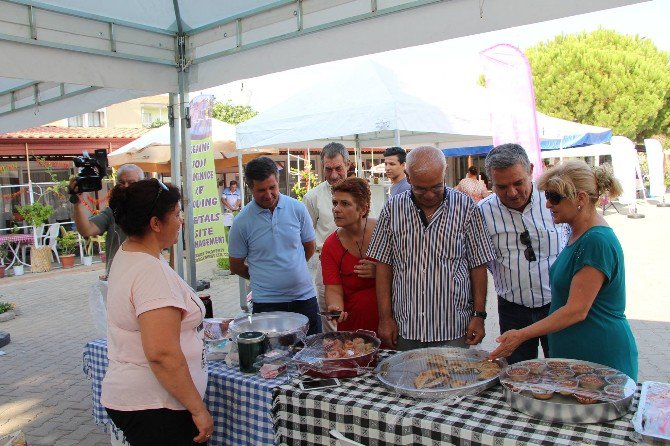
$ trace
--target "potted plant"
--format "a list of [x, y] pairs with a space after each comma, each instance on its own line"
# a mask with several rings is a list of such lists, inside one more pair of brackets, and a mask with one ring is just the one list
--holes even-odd
[[23, 218], [27, 224], [33, 227], [33, 231], [34, 245], [31, 249], [31, 272], [42, 272], [51, 270], [51, 247], [43, 245], [41, 236], [43, 232], [45, 222], [50, 218], [54, 211], [51, 206], [42, 204], [40, 201], [36, 201], [29, 205], [21, 206], [17, 206], [17, 211]]
[[63, 235], [59, 238], [57, 244], [61, 254], [60, 258], [61, 262], [63, 268], [71, 268], [74, 266], [75, 254], [74, 254], [79, 244], [78, 234], [73, 231], [65, 231]]
[[9, 248], [7, 243], [1, 243], [0, 246], [0, 278], [3, 278], [5, 275], [5, 271], [7, 267], [5, 263], [9, 262]]
[[82, 258], [82, 264], [85, 266], [90, 266], [92, 265], [93, 255], [93, 250], [94, 244], [91, 240], [87, 239], [86, 239], [83, 246], [84, 250], [84, 255]]
[[228, 276], [231, 274], [230, 271], [230, 262], [228, 257], [220, 257], [218, 258], [217, 259], [217, 265], [214, 270], [214, 275], [219, 276]]
[[106, 233], [105, 233], [101, 236], [103, 240], [99, 243], [99, 247], [100, 251], [99, 253], [101, 262], [105, 263], [106, 261]]
[[15, 310], [15, 304], [6, 302], [0, 302], [0, 322], [4, 322], [13, 319], [16, 315]]

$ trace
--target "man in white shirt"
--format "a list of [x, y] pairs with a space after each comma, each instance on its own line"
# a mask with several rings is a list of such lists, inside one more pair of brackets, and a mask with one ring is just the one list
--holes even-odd
[[[341, 143], [330, 143], [322, 149], [320, 154], [324, 181], [317, 186], [307, 192], [303, 198], [304, 203], [312, 220], [316, 235], [316, 250], [318, 255], [313, 256], [309, 263], [310, 270], [315, 281], [320, 311], [326, 311], [325, 298], [325, 289], [321, 270], [320, 257], [320, 252], [326, 238], [337, 229], [334, 220], [332, 209], [332, 186], [346, 178], [350, 163], [349, 154], [346, 148]], [[322, 321], [324, 331], [336, 331], [336, 326], [328, 319], [324, 317]]]
[[237, 187], [238, 185], [237, 181], [232, 180], [227, 188], [224, 189], [221, 196], [221, 202], [223, 205], [223, 214], [222, 219], [224, 226], [224, 232], [227, 239], [230, 228], [232, 225], [234, 216], [238, 213], [241, 207], [241, 197], [240, 192]]
[[[551, 299], [549, 279], [549, 269], [567, 242], [568, 229], [563, 224], [554, 224], [550, 211], [546, 206], [546, 198], [537, 188], [532, 179], [533, 166], [530, 162], [525, 150], [518, 144], [503, 144], [491, 150], [485, 160], [486, 171], [492, 183], [494, 193], [481, 200], [478, 205], [482, 211], [496, 251], [496, 258], [487, 264], [493, 276], [498, 299], [498, 308], [501, 333], [513, 329], [521, 329], [548, 316]], [[523, 343], [507, 360], [511, 363], [538, 358], [538, 343], [542, 346], [544, 357], [548, 357], [548, 343], [546, 335]]]
[[411, 189], [411, 187], [406, 178], [405, 168], [406, 156], [405, 150], [400, 147], [390, 147], [385, 150], [384, 155], [385, 173], [391, 182], [391, 187], [389, 192], [390, 197]]
[[222, 203], [224, 204], [225, 210], [228, 210], [232, 212], [240, 210], [241, 202], [241, 198], [239, 190], [237, 188], [238, 183], [234, 180], [232, 180], [229, 185], [229, 187], [224, 189], [222, 193]]

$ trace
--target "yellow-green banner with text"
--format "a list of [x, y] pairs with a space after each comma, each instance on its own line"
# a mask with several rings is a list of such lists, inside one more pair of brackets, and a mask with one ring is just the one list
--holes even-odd
[[218, 193], [212, 143], [211, 115], [214, 98], [212, 95], [198, 95], [190, 101], [191, 128], [192, 198], [195, 240], [195, 261], [199, 262], [208, 259], [228, 256], [223, 225], [221, 217], [221, 208]]

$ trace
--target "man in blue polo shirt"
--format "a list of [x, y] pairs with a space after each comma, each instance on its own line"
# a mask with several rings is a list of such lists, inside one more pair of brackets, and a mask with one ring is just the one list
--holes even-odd
[[278, 172], [275, 162], [267, 157], [259, 157], [249, 162], [244, 170], [245, 179], [251, 190], [254, 199], [236, 216], [230, 232], [229, 249], [231, 272], [250, 280], [253, 298], [253, 312], [286, 311], [299, 313], [308, 317], [310, 322], [308, 334], [321, 333], [321, 324], [314, 285], [306, 263], [315, 251], [315, 234], [310, 216], [302, 202], [279, 193]]

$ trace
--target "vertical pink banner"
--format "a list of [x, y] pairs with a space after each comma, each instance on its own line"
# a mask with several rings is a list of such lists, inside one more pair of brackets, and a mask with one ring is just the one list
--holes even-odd
[[483, 59], [487, 94], [489, 98], [490, 108], [491, 127], [494, 146], [506, 143], [516, 143], [522, 146], [528, 154], [530, 161], [534, 166], [533, 179], [537, 179], [541, 175], [543, 168], [540, 152], [541, 150], [538, 129], [534, 90], [529, 62], [523, 53], [513, 45], [505, 44], [499, 44], [485, 50], [480, 53]]

